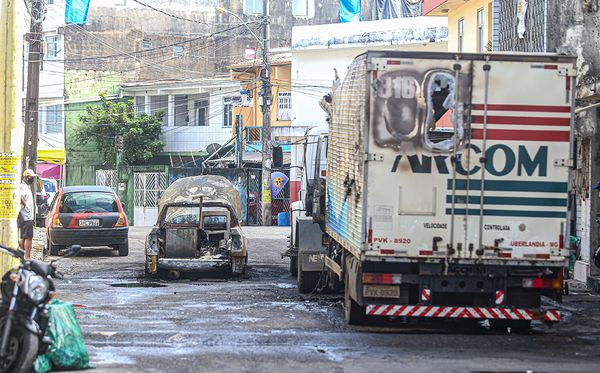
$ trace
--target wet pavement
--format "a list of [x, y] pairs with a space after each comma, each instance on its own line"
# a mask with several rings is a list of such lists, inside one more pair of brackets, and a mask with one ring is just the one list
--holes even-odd
[[278, 227], [246, 227], [245, 231], [249, 238], [249, 266], [247, 276], [239, 279], [213, 278], [188, 279], [176, 281], [149, 281], [144, 278], [143, 241], [150, 228], [130, 228], [130, 257], [121, 258], [111, 249], [84, 249], [80, 257], [64, 259], [58, 266], [66, 278], [58, 282], [59, 298], [75, 303], [92, 362], [97, 367], [96, 372], [166, 372], [233, 371], [240, 372], [273, 371], [283, 372], [301, 369], [340, 372], [395, 370], [413, 372], [600, 372], [600, 296], [591, 295], [584, 288], [574, 286], [561, 307], [566, 321], [550, 329], [536, 324], [530, 334], [493, 333], [474, 324], [404, 324], [351, 327], [344, 323], [341, 294], [300, 295], [295, 288], [295, 279], [288, 273], [288, 259], [281, 260], [279, 253], [285, 249], [287, 229]]

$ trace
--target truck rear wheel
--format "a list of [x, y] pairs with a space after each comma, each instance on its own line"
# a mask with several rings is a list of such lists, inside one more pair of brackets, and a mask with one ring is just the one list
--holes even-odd
[[360, 306], [358, 303], [351, 298], [349, 288], [350, 288], [350, 284], [348, 272], [346, 270], [344, 285], [345, 283], [344, 300], [344, 310], [345, 320], [351, 325], [358, 325], [365, 324], [367, 319], [365, 312], [365, 308]]
[[298, 265], [297, 256], [289, 256], [290, 260], [289, 269], [292, 276], [296, 277], [298, 273]]
[[320, 282], [322, 271], [302, 271], [302, 259], [300, 258], [300, 254], [298, 254], [297, 261], [297, 278], [298, 288], [300, 293], [310, 293], [315, 291]]

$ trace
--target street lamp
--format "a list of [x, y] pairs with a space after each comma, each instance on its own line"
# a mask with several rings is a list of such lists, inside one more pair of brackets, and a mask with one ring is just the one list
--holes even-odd
[[263, 99], [262, 108], [263, 117], [262, 134], [262, 199], [262, 225], [271, 225], [272, 214], [271, 203], [272, 198], [271, 193], [272, 144], [271, 137], [271, 108], [271, 91], [269, 53], [270, 33], [269, 8], [269, 0], [263, 0], [263, 38], [261, 39], [251, 30], [247, 23], [236, 14], [222, 7], [215, 7], [215, 10], [221, 13], [226, 13], [231, 15], [244, 25], [261, 46], [263, 62], [263, 70], [261, 75], [262, 85], [262, 95]]

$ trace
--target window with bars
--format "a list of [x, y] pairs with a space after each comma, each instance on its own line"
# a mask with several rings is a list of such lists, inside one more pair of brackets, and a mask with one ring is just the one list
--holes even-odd
[[262, 14], [263, 12], [263, 0], [244, 0], [244, 14]]
[[291, 120], [291, 92], [279, 92], [277, 98], [277, 119], [283, 121], [287, 121]]

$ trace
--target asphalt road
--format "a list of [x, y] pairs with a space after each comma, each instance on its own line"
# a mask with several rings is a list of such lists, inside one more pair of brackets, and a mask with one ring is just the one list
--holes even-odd
[[298, 370], [332, 372], [394, 371], [423, 372], [600, 372], [600, 297], [587, 294], [583, 289], [566, 299], [563, 309], [566, 321], [551, 329], [538, 325], [527, 335], [492, 333], [476, 325], [440, 325], [406, 324], [359, 327], [348, 327], [343, 320], [341, 295], [322, 294], [307, 296], [300, 295], [295, 288], [295, 280], [288, 272], [288, 260], [279, 257], [286, 244], [287, 229], [276, 227], [249, 227], [244, 230], [249, 237], [249, 268], [247, 276], [241, 279], [206, 278], [175, 281], [147, 281], [143, 275], [143, 241], [148, 228], [132, 228], [130, 234], [130, 256], [122, 258], [108, 248], [83, 249], [82, 256], [61, 261], [58, 266], [67, 275], [58, 284], [59, 298], [75, 303], [95, 372], [177, 372], [224, 371], [246, 372], [269, 371], [284, 372]]

